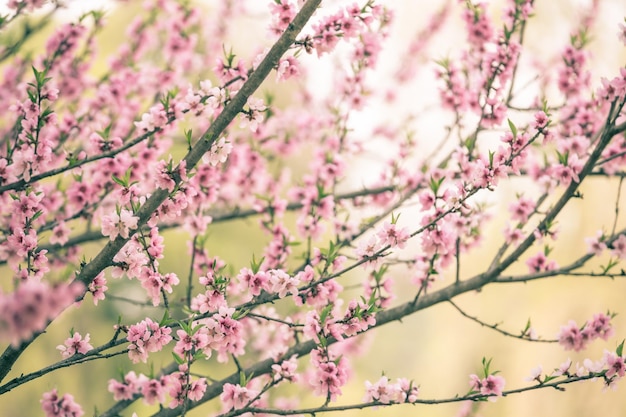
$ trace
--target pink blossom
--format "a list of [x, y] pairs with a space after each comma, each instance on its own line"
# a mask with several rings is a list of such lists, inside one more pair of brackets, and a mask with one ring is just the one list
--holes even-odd
[[526, 223], [529, 217], [535, 210], [535, 202], [529, 198], [521, 197], [515, 202], [508, 207], [511, 213], [511, 219], [517, 220], [521, 223]]
[[89, 284], [88, 289], [89, 292], [92, 293], [94, 305], [98, 306], [98, 301], [105, 299], [105, 294], [108, 289], [106, 285], [107, 282], [103, 270], [95, 277], [93, 281]]
[[335, 401], [337, 396], [341, 394], [341, 387], [347, 382], [348, 374], [347, 364], [345, 358], [341, 358], [336, 361], [329, 361], [323, 357], [319, 350], [314, 350], [311, 354], [311, 362], [315, 368], [309, 382], [314, 389], [315, 395], [319, 396], [328, 397], [331, 401]]
[[526, 263], [531, 273], [541, 272], [553, 270], [558, 267], [554, 260], [548, 260], [548, 259], [543, 251], [541, 251], [527, 260]]
[[226, 138], [222, 137], [212, 145], [209, 152], [203, 156], [203, 161], [210, 164], [210, 165], [215, 166], [220, 163], [225, 163], [227, 159], [233, 148], [232, 143], [228, 142]]
[[376, 234], [380, 239], [380, 244], [386, 246], [397, 247], [401, 249], [405, 247], [408, 240], [410, 236], [407, 228], [398, 229], [397, 225], [387, 222], [385, 222], [382, 229]]
[[21, 341], [29, 339], [33, 333], [45, 330], [48, 322], [57, 316], [74, 301], [77, 296], [82, 293], [83, 285], [79, 283], [71, 284], [62, 283], [51, 286], [48, 282], [29, 279], [19, 283], [15, 291], [7, 294], [0, 291], [0, 340], [7, 341], [17, 347]]
[[606, 251], [607, 245], [603, 241], [604, 236], [602, 231], [598, 231], [595, 237], [590, 237], [584, 238], [588, 248], [588, 253], [594, 254], [596, 256], [600, 256], [605, 249]]
[[223, 392], [220, 396], [223, 406], [223, 411], [236, 410], [240, 410], [251, 403], [258, 393], [255, 391], [239, 385], [234, 385], [229, 383], [225, 383], [223, 388]]
[[366, 240], [361, 240], [356, 250], [356, 253], [359, 258], [373, 258], [376, 254], [382, 247], [382, 243], [379, 240], [376, 235], [372, 235]]
[[128, 353], [131, 360], [135, 363], [140, 361], [145, 363], [148, 357], [148, 353], [159, 351], [172, 340], [171, 334], [171, 328], [167, 327], [160, 327], [158, 323], [154, 322], [149, 318], [146, 319], [136, 324], [129, 327], [127, 338], [131, 343], [128, 347], [129, 351]]
[[538, 111], [534, 116], [534, 122], [533, 127], [538, 130], [543, 129], [547, 126], [550, 120], [544, 111]]
[[291, 276], [283, 270], [268, 270], [267, 274], [269, 278], [270, 291], [278, 294], [279, 298], [284, 298], [288, 293], [294, 296], [294, 297], [298, 295], [298, 285], [300, 284], [300, 280], [296, 277]]
[[543, 369], [541, 365], [538, 366], [532, 369], [530, 375], [523, 380], [528, 381], [540, 381], [541, 376], [543, 371]]
[[130, 231], [137, 228], [139, 218], [130, 211], [122, 208], [119, 213], [115, 212], [109, 215], [102, 216], [102, 233], [104, 236], [108, 236], [111, 241], [115, 240], [118, 236], [118, 235], [125, 239], [129, 238]]
[[273, 380], [286, 380], [290, 382], [294, 382], [298, 380], [296, 371], [298, 365], [297, 361], [297, 357], [295, 355], [290, 358], [281, 362], [280, 364], [276, 364], [272, 365]]
[[52, 233], [49, 240], [50, 244], [57, 244], [62, 246], [68, 241], [71, 231], [65, 222], [62, 222], [53, 228]]
[[551, 376], [558, 376], [567, 375], [569, 374], [569, 370], [572, 366], [572, 362], [569, 358], [564, 362], [556, 369], [554, 371]]
[[67, 358], [72, 356], [76, 354], [84, 354], [93, 349], [93, 345], [89, 344], [90, 336], [88, 332], [84, 338], [77, 332], [75, 332], [72, 337], [65, 340], [64, 345], [57, 346], [57, 349], [61, 351], [63, 358]]
[[160, 404], [164, 404], [165, 402], [166, 388], [165, 390], [164, 380], [153, 379], [149, 379], [142, 382], [140, 386], [140, 391], [144, 403], [149, 405]]
[[619, 356], [613, 352], [605, 350], [603, 359], [606, 364], [607, 368], [606, 375], [605, 373], [606, 378], [611, 378], [615, 377], [620, 378], [624, 377], [626, 374], [626, 365], [623, 357]]
[[604, 340], [608, 340], [612, 336], [614, 335], [614, 329], [611, 323], [611, 316], [601, 313], [593, 315], [592, 319], [588, 320], [586, 324], [584, 329], [589, 335], [592, 340], [599, 337]]
[[613, 241], [612, 245], [612, 254], [620, 259], [626, 259], [626, 235], [621, 234], [617, 239]]
[[110, 379], [108, 383], [108, 391], [113, 393], [114, 400], [118, 401], [123, 400], [130, 400], [138, 392], [140, 388], [147, 379], [144, 375], [137, 376], [134, 371], [129, 371], [124, 377], [124, 382], [119, 382], [114, 379]]
[[80, 417], [84, 415], [82, 408], [79, 404], [75, 402], [73, 396], [67, 393], [62, 396], [64, 397], [59, 397], [56, 388], [51, 391], [44, 393], [40, 402], [46, 417]]
[[572, 350], [579, 351], [585, 348], [588, 340], [585, 338], [581, 330], [577, 326], [575, 321], [570, 320], [567, 325], [561, 327], [558, 337], [559, 342], [565, 350]]
[[396, 399], [396, 391], [386, 376], [382, 376], [378, 381], [372, 384], [369, 380], [365, 382], [366, 392], [364, 399], [365, 402], [379, 402], [383, 404], [389, 404]]
[[[489, 375], [481, 381], [481, 386], [480, 390], [481, 394], [485, 395], [494, 396], [502, 396], [503, 389], [505, 384], [505, 380], [503, 377], [494, 375]], [[495, 398], [491, 397], [490, 400], [495, 400]]]

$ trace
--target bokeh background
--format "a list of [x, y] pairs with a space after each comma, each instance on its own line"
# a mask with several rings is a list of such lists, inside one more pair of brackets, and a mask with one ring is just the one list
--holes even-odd
[[[542, 338], [555, 338], [561, 325], [572, 319], [581, 324], [595, 313], [609, 310], [621, 313], [614, 320], [617, 336], [607, 341], [598, 340], [582, 353], [567, 352], [555, 344], [536, 344], [504, 337], [465, 319], [451, 305], [441, 304], [396, 323], [389, 324], [361, 338], [360, 342], [369, 352], [355, 361], [355, 375], [345, 388], [342, 403], [353, 403], [362, 400], [365, 380], [376, 381], [383, 373], [391, 378], [407, 377], [421, 384], [421, 398], [448, 397], [468, 392], [468, 374], [479, 372], [482, 357], [493, 358], [493, 365], [507, 379], [507, 388], [525, 386], [524, 378], [539, 364], [547, 373], [569, 357], [575, 362], [588, 358], [600, 359], [603, 349], [613, 350], [626, 335], [626, 278], [616, 280], [568, 277], [537, 281], [528, 284], [490, 285], [479, 292], [463, 295], [454, 301], [470, 313], [513, 332], [521, 331], [529, 318]], [[402, 87], [394, 104], [376, 100], [352, 119], [356, 134], [367, 132], [378, 123], [392, 123], [412, 118], [418, 143], [426, 155], [437, 144], [446, 121], [435, 106], [437, 94], [431, 60], [458, 54], [463, 35], [459, 7], [455, 7], [445, 26], [420, 60], [418, 80]], [[568, 385], [565, 392], [546, 389], [500, 399], [494, 403], [477, 404], [477, 415], [486, 417], [505, 416], [602, 416], [617, 417], [626, 415], [626, 382], [621, 382], [617, 391], [603, 391], [601, 381]], [[129, 369], [125, 356], [105, 361], [97, 361], [48, 375], [0, 397], [0, 417], [43, 416], [39, 404], [40, 394], [56, 387], [62, 393], [71, 392], [89, 416], [113, 404], [104, 382]], [[600, 227], [609, 228], [613, 220], [618, 181], [593, 178], [586, 181], [581, 190], [585, 198], [568, 204], [559, 221], [560, 240], [553, 254], [558, 263], [564, 264], [585, 252], [584, 238], [595, 234]], [[88, 301], [78, 310], [69, 311], [49, 329], [21, 359], [17, 366], [23, 373], [39, 369], [61, 358], [55, 347], [67, 337], [67, 328], [89, 329], [93, 339], [102, 344], [96, 334], [110, 334], [110, 326], [122, 311], [126, 322], [151, 313], [155, 318], [160, 313], [148, 307], [138, 307], [119, 300], [107, 299], [97, 311]], [[589, 0], [536, 0], [536, 13], [527, 30], [527, 55], [542, 63], [554, 61], [571, 32], [593, 4]], [[379, 2], [394, 8], [396, 21], [392, 29], [373, 82], [384, 88], [393, 88], [391, 78], [415, 33], [442, 7], [443, 1], [388, 0]], [[618, 23], [626, 16], [626, 5], [623, 0], [598, 1], [598, 14], [592, 29], [590, 65], [596, 85], [602, 75], [611, 78], [626, 61], [626, 49], [617, 40]], [[532, 192], [534, 184], [515, 179], [485, 198], [494, 217], [493, 221], [484, 225], [484, 243], [463, 260], [462, 277], [469, 277], [483, 271], [500, 244], [508, 206], [520, 189]], [[219, 255], [237, 268], [249, 264], [249, 253], [260, 253], [264, 240], [251, 220], [214, 225], [208, 245], [210, 253]], [[107, 27], [97, 40], [104, 57], [124, 41], [124, 27], [139, 10], [131, 4], [116, 6], [109, 2], [80, 1], [59, 18], [72, 20], [82, 9], [101, 6], [109, 10]], [[244, 56], [257, 48], [254, 43], [264, 31], [267, 1], [247, 1], [252, 14], [230, 30], [234, 50]], [[431, 406], [410, 406], [344, 412], [342, 416], [456, 416], [462, 407], [459, 403]], [[168, 232], [165, 237], [170, 241], [163, 266], [184, 276], [188, 266], [186, 249], [184, 233]], [[327, 94], [331, 90], [332, 63], [328, 60], [307, 59], [312, 84], [319, 95]], [[373, 143], [369, 154], [349, 173], [356, 189], [372, 171], [371, 166], [378, 163], [383, 147]], [[400, 270], [396, 280], [396, 293], [413, 293], [414, 289]], [[56, 24], [52, 24], [47, 32], [35, 37], [28, 47], [36, 51]], [[155, 410], [138, 403], [124, 415], [135, 411], [142, 417]], [[141, 289], [130, 286], [124, 293], [128, 298], [143, 299]], [[278, 99], [287, 102], [291, 99], [288, 89], [281, 87]], [[489, 9], [498, 15], [504, 1], [492, 1]], [[170, 361], [169, 356], [155, 357], [154, 369]], [[361, 279], [362, 275], [355, 273], [348, 277], [347, 287]], [[207, 408], [187, 414], [191, 416], [209, 415]], [[217, 378], [216, 365], [211, 362], [205, 365]], [[106, 62], [104, 58], [93, 67], [96, 72], [102, 69]], [[205, 1], [208, 14], [215, 6], [215, 1]], [[617, 226], [626, 226], [623, 209]], [[509, 272], [526, 272], [522, 263]], [[410, 216], [403, 215], [402, 221], [410, 221]], [[296, 397], [306, 394], [294, 391]], [[233, 370], [224, 368], [224, 375]]]

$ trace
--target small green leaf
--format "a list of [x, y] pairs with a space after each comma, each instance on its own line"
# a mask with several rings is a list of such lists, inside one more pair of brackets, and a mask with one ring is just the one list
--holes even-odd
[[263, 257], [258, 261], [257, 262], [254, 253], [252, 258], [251, 265], [251, 269], [254, 274], [255, 274], [259, 271], [261, 266], [264, 261], [264, 257]]
[[170, 322], [169, 310], [165, 310], [163, 316], [160, 321], [159, 323], [159, 327], [163, 327], [169, 324]]
[[619, 346], [618, 346], [616, 350], [616, 354], [620, 357], [622, 357], [624, 344], [624, 340], [622, 340], [622, 341]]
[[239, 320], [245, 317], [249, 314], [251, 310], [250, 309], [246, 309], [244, 310], [237, 310], [234, 314], [233, 312], [232, 318], [235, 320]]
[[516, 126], [514, 124], [510, 119], [507, 119], [508, 123], [509, 126], [514, 137], [515, 139], [517, 136], [518, 131]]
[[125, 188], [129, 187], [128, 186], [127, 182], [125, 180], [114, 175], [113, 174], [112, 179], [113, 181], [121, 186]]
[[177, 363], [179, 365], [183, 364], [185, 362], [184, 359], [175, 353], [173, 352], [171, 352], [174, 359]]
[[320, 324], [322, 324], [323, 325], [328, 317], [334, 305], [330, 304], [325, 307], [322, 310], [320, 314]]

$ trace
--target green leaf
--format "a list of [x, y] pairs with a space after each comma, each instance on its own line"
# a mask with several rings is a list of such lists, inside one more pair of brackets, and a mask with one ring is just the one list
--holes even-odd
[[174, 359], [177, 363], [179, 365], [183, 364], [185, 362], [183, 358], [176, 354], [175, 352], [171, 352]]
[[163, 316], [160, 321], [159, 323], [159, 327], [163, 327], [169, 324], [170, 322], [169, 310], [165, 310]]
[[189, 130], [184, 130], [184, 136], [185, 136], [189, 151], [192, 147], [192, 131], [191, 129]]
[[487, 360], [484, 356], [482, 359], [483, 370], [485, 378], [486, 377], [490, 375], [490, 366], [492, 359]]
[[624, 344], [624, 340], [622, 340], [622, 341], [619, 346], [618, 346], [616, 350], [616, 354], [620, 357], [622, 357]]
[[31, 217], [30, 222], [32, 222], [36, 220], [38, 218], [43, 214], [43, 211], [41, 210], [39, 210]]
[[513, 133], [514, 138], [518, 137], [517, 136], [518, 131], [516, 126], [514, 124], [510, 119], [507, 119], [509, 127], [510, 128], [512, 133]]
[[431, 177], [430, 182], [430, 187], [431, 189], [435, 195], [436, 196], [439, 189], [441, 185], [445, 179], [445, 177], [440, 178], [439, 180], [435, 180], [435, 179]]
[[238, 320], [243, 318], [247, 316], [250, 312], [252, 310], [248, 309], [244, 309], [246, 310], [238, 310], [233, 313], [232, 317], [234, 320]]
[[128, 183], [125, 180], [114, 175], [113, 174], [112, 179], [113, 181], [123, 187], [126, 188], [128, 187]]
[[257, 262], [254, 253], [252, 258], [251, 265], [251, 269], [254, 274], [255, 274], [259, 271], [260, 267], [264, 261], [264, 257], [263, 257]]
[[320, 314], [320, 324], [323, 326], [331, 311], [333, 307], [333, 306], [331, 303], [323, 308]]

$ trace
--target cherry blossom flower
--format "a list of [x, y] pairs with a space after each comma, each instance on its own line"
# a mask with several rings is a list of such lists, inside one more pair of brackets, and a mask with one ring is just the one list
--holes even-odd
[[233, 148], [233, 144], [229, 142], [223, 137], [216, 142], [212, 145], [211, 149], [208, 153], [203, 156], [203, 161], [212, 165], [215, 166], [220, 163], [225, 163], [227, 159]]
[[111, 241], [115, 240], [119, 236], [125, 239], [129, 239], [130, 231], [137, 228], [139, 218], [130, 211], [126, 209], [121, 209], [119, 213], [114, 212], [109, 215], [104, 215], [102, 218], [102, 233], [104, 236], [108, 236]]
[[223, 388], [223, 392], [220, 396], [223, 406], [224, 411], [235, 410], [240, 410], [251, 403], [258, 393], [245, 387], [228, 383], [226, 383]]
[[615, 377], [620, 378], [624, 377], [626, 374], [626, 365], [623, 357], [619, 356], [613, 352], [605, 350], [604, 353], [603, 360], [607, 367], [606, 378], [611, 378]]
[[44, 393], [40, 402], [46, 417], [80, 417], [84, 415], [82, 408], [79, 404], [75, 402], [73, 396], [67, 393], [60, 398], [56, 389], [52, 389], [54, 390]]
[[57, 346], [57, 348], [62, 354], [63, 358], [67, 358], [72, 356], [76, 354], [84, 354], [93, 349], [93, 345], [89, 344], [90, 336], [88, 332], [84, 338], [78, 332], [74, 332], [73, 336], [65, 340], [64, 345]]

